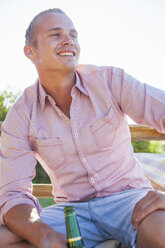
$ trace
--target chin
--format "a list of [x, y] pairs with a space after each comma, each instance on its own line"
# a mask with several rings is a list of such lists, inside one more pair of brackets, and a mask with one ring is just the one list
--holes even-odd
[[75, 71], [78, 65], [78, 63], [68, 63], [64, 65], [63, 64], [63, 68], [66, 68], [66, 70], [73, 71]]

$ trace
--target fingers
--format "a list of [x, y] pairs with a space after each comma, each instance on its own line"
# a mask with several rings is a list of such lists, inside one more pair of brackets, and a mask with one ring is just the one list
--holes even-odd
[[132, 216], [132, 220], [133, 230], [136, 230], [139, 224], [146, 216], [155, 211], [159, 209], [165, 209], [165, 194], [161, 192], [155, 191], [150, 191], [147, 195], [138, 202], [136, 203]]

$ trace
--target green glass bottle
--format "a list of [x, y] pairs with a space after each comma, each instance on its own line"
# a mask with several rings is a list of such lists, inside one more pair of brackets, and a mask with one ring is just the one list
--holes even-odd
[[69, 206], [64, 208], [65, 212], [66, 227], [67, 237], [67, 247], [70, 248], [85, 248], [81, 235], [78, 223], [76, 216], [75, 210], [73, 206]]

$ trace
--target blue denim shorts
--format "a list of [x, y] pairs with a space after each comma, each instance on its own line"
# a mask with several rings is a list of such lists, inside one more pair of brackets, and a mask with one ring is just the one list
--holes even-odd
[[62, 233], [66, 235], [65, 218], [64, 211], [64, 207], [69, 206], [74, 206], [79, 224], [82, 237], [86, 248], [92, 248], [104, 241], [109, 240], [117, 240], [129, 248], [136, 247], [136, 238], [138, 230], [137, 231], [133, 231], [131, 222], [131, 218], [134, 207], [137, 202], [141, 199], [148, 193], [149, 189], [131, 189], [109, 196], [99, 198], [95, 198], [85, 202], [73, 203], [68, 203], [56, 204], [43, 209], [41, 212], [41, 217], [44, 222], [53, 228], [57, 231]]

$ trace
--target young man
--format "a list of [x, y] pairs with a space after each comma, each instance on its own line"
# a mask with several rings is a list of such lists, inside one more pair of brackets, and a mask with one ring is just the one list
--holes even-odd
[[[129, 129], [125, 116], [127, 114], [138, 123], [154, 127], [159, 131], [165, 133], [165, 92], [139, 82], [120, 69], [112, 67], [78, 66], [78, 61], [80, 50], [77, 38], [77, 32], [72, 22], [66, 14], [58, 9], [53, 9], [42, 12], [33, 19], [26, 33], [26, 44], [24, 50], [26, 56], [33, 62], [37, 69], [39, 78], [36, 84], [26, 89], [23, 94], [9, 112], [5, 121], [2, 126], [0, 162], [0, 248], [4, 247], [19, 248], [27, 247], [50, 248], [66, 248], [65, 227], [65, 221], [63, 208], [67, 205], [75, 206], [82, 235], [87, 248], [94, 247], [105, 240], [116, 239], [128, 247], [149, 248], [163, 248], [165, 243], [165, 195], [153, 190], [149, 182], [144, 176], [139, 162], [134, 158]], [[49, 175], [52, 183], [55, 200], [58, 204], [42, 210], [41, 209], [36, 198], [32, 196], [31, 181], [35, 175], [36, 157]]]

